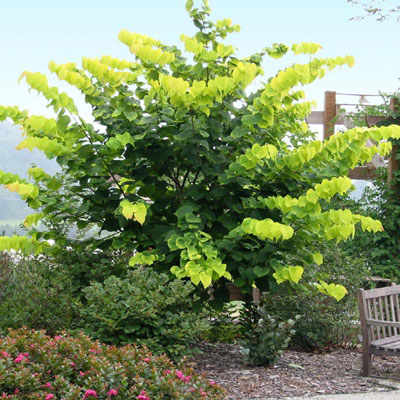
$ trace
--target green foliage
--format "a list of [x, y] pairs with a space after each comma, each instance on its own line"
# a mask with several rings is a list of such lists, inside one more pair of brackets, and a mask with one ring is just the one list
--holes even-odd
[[34, 329], [44, 329], [51, 334], [62, 329], [72, 328], [78, 315], [73, 300], [71, 283], [65, 271], [53, 268], [41, 258], [31, 258], [14, 261], [4, 252], [0, 259], [0, 331], [6, 332], [8, 328], [19, 328], [23, 326]]
[[400, 205], [399, 201], [398, 190], [395, 186], [389, 187], [387, 181], [387, 169], [380, 169], [377, 177], [370, 185], [366, 187], [359, 201], [352, 203], [353, 209], [361, 209], [363, 213], [377, 219], [381, 220], [383, 227], [382, 231], [373, 236], [368, 236], [360, 232], [357, 244], [346, 243], [344, 247], [348, 256], [357, 257], [361, 256], [368, 260], [369, 267], [373, 276], [392, 279], [395, 282], [400, 282], [400, 264], [399, 260], [400, 252], [400, 239], [399, 235], [400, 229]]
[[[62, 170], [61, 174], [52, 177], [36, 167], [31, 170], [32, 183], [13, 174], [0, 172], [0, 183], [21, 196], [38, 213], [25, 221], [31, 226], [31, 239], [0, 238], [0, 249], [16, 248], [25, 252], [57, 252], [67, 244], [66, 235], [50, 228], [44, 232], [34, 226], [37, 220], [69, 223], [80, 229], [95, 226], [101, 234], [85, 244], [87, 248], [117, 250], [135, 254], [129, 264], [146, 264], [206, 288], [213, 284], [215, 301], [228, 301], [227, 281], [231, 280], [247, 294], [255, 284], [263, 291], [276, 286], [275, 277], [280, 282], [297, 282], [306, 269], [312, 267], [315, 243], [327, 240], [343, 241], [354, 236], [356, 225], [369, 232], [381, 230], [380, 222], [344, 210], [330, 210], [329, 201], [338, 194], [343, 195], [352, 185], [346, 177], [350, 168], [369, 161], [376, 154], [390, 152], [390, 145], [380, 142], [391, 137], [400, 138], [400, 128], [395, 126], [370, 129], [357, 128], [333, 136], [326, 142], [315, 141], [305, 121], [312, 106], [298, 86], [311, 83], [335, 67], [354, 64], [353, 57], [319, 58], [313, 56], [320, 48], [319, 44], [301, 43], [290, 46], [278, 44], [243, 59], [237, 58], [234, 47], [223, 42], [230, 34], [240, 30], [227, 19], [215, 23], [209, 20], [210, 9], [206, 3], [199, 9], [189, 0], [185, 6], [198, 32], [192, 37], [180, 36], [186, 52], [149, 37], [122, 30], [118, 39], [130, 49], [134, 59], [128, 61], [107, 57], [92, 59], [83, 58], [81, 66], [71, 63], [60, 65], [50, 61], [49, 69], [61, 80], [78, 89], [92, 108], [94, 123], [89, 123], [82, 118], [72, 98], [49, 84], [46, 76], [40, 73], [23, 72], [22, 77], [30, 88], [42, 94], [55, 114], [54, 118], [32, 115], [16, 107], [0, 107], [0, 121], [10, 119], [23, 127], [26, 137], [18, 148], [39, 149], [50, 159], [55, 159]], [[306, 55], [306, 62], [293, 63], [251, 93], [246, 90], [263, 72], [261, 65], [265, 57], [278, 58], [289, 54], [296, 56]], [[320, 283], [323, 291], [333, 296], [345, 291], [335, 286], [332, 291]], [[378, 144], [368, 148], [364, 145], [372, 137]], [[57, 243], [49, 247], [43, 239], [54, 239]]]
[[41, 257], [41, 262], [46, 264], [53, 270], [58, 271], [61, 276], [64, 275], [66, 280], [69, 282], [70, 292], [74, 298], [83, 300], [84, 294], [82, 290], [91, 284], [96, 282], [103, 283], [108, 277], [113, 276], [122, 278], [126, 276], [129, 257], [126, 253], [117, 251], [97, 250], [93, 250], [85, 247], [85, 240], [83, 243], [76, 240], [69, 240], [67, 244], [71, 245], [52, 254]]
[[241, 329], [237, 319], [238, 313], [242, 306], [242, 301], [232, 301], [224, 304], [222, 308], [218, 310], [210, 307], [208, 316], [210, 325], [209, 329], [202, 335], [202, 339], [210, 342], [221, 343], [229, 343], [231, 344], [236, 343], [240, 336], [240, 331]]
[[241, 329], [241, 339], [239, 342], [245, 363], [256, 366], [273, 365], [278, 361], [284, 350], [288, 347], [291, 337], [296, 332], [292, 329], [296, 321], [292, 319], [285, 320], [280, 317], [275, 317], [271, 316], [264, 306], [257, 306], [252, 303], [246, 303], [244, 308], [240, 312], [240, 316], [239, 321]]
[[287, 284], [284, 288], [280, 288], [279, 293], [265, 293], [264, 304], [267, 311], [275, 318], [292, 319], [298, 316], [294, 326], [295, 333], [291, 339], [291, 346], [308, 350], [320, 349], [333, 346], [354, 346], [358, 344], [358, 328], [354, 326], [354, 321], [358, 321], [358, 315], [356, 291], [359, 287], [364, 287], [370, 272], [366, 261], [358, 256], [346, 256], [340, 245], [325, 245], [321, 251], [324, 256], [324, 262], [320, 265], [315, 265], [313, 270], [307, 270], [303, 279], [305, 282], [322, 281], [334, 281], [340, 283], [348, 289], [348, 295], [343, 300], [337, 301], [333, 298], [324, 296], [314, 285], [302, 285], [296, 288]]
[[[400, 281], [400, 266], [399, 262], [400, 250], [400, 224], [399, 180], [400, 176], [399, 171], [394, 171], [394, 177], [389, 185], [388, 182], [387, 169], [378, 169], [378, 176], [364, 191], [361, 198], [357, 201], [346, 201], [344, 206], [351, 207], [353, 211], [359, 212], [381, 221], [383, 229], [373, 236], [367, 235], [363, 232], [359, 232], [359, 238], [356, 243], [347, 242], [344, 246], [348, 255], [355, 257], [360, 255], [368, 260], [369, 267], [373, 276], [389, 278], [396, 282]], [[377, 106], [370, 106], [364, 109], [358, 109], [353, 113], [352, 118], [356, 124], [363, 124], [365, 115], [382, 115], [387, 118], [378, 124], [382, 126], [395, 123], [400, 125], [400, 110], [396, 107], [393, 111], [389, 106], [391, 98], [400, 99], [399, 92], [390, 94], [382, 94], [383, 105]], [[392, 144], [397, 146], [397, 153], [395, 157], [399, 160], [398, 140], [391, 140]]]
[[129, 270], [125, 278], [109, 277], [102, 283], [93, 283], [87, 288], [83, 290], [86, 302], [81, 309], [81, 320], [84, 324], [84, 329], [89, 335], [106, 343], [117, 344], [137, 343], [144, 344], [157, 354], [166, 354], [171, 358], [175, 360], [194, 351], [193, 346], [195, 340], [199, 338], [208, 326], [202, 314], [194, 313], [193, 285], [189, 282], [185, 283], [177, 279], [171, 281], [166, 274], [159, 274], [147, 268], [138, 268], [133, 270]]
[[44, 332], [22, 329], [9, 332], [8, 336], [0, 338], [0, 391], [3, 397], [16, 400], [51, 399], [75, 400], [80, 399], [109, 399], [115, 398], [124, 400], [139, 399], [186, 399], [190, 400], [203, 399], [224, 399], [222, 390], [212, 382], [196, 374], [182, 363], [175, 365], [164, 356], [158, 357], [152, 355], [147, 349], [134, 346], [116, 347], [98, 343], [81, 334], [74, 337], [64, 334], [53, 338], [44, 334]]
[[[354, 126], [361, 127], [367, 126], [366, 119], [367, 116], [383, 116], [387, 118], [389, 123], [396, 123], [396, 121], [400, 116], [398, 112], [391, 109], [390, 105], [390, 101], [392, 98], [400, 100], [400, 92], [397, 92], [391, 93], [380, 93], [381, 103], [372, 105], [359, 103], [360, 104], [356, 106], [354, 111], [346, 113], [347, 115], [352, 121]], [[378, 123], [378, 125], [388, 125], [384, 122]]]

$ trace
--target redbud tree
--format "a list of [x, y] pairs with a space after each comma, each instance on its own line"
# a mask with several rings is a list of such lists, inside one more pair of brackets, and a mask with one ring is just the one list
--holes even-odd
[[[232, 282], [247, 293], [254, 285], [264, 290], [285, 282], [297, 284], [305, 270], [323, 262], [323, 257], [316, 249], [316, 244], [329, 240], [341, 241], [353, 238], [357, 223], [365, 230], [375, 232], [382, 229], [380, 222], [344, 209], [332, 209], [330, 200], [349, 191], [353, 185], [347, 175], [350, 169], [367, 162], [377, 153], [386, 154], [392, 149], [386, 139], [400, 137], [400, 127], [357, 128], [333, 135], [325, 142], [315, 140], [305, 121], [312, 106], [301, 89], [337, 66], [353, 65], [353, 57], [315, 58], [320, 46], [311, 42], [291, 45], [275, 44], [245, 58], [238, 58], [234, 47], [226, 42], [228, 35], [241, 30], [228, 19], [212, 22], [209, 18], [210, 10], [206, 0], [199, 9], [189, 0], [185, 6], [198, 31], [194, 36], [181, 35], [184, 50], [174, 45], [166, 45], [153, 38], [123, 30], [118, 39], [127, 46], [132, 56], [125, 60], [104, 56], [97, 59], [83, 58], [81, 65], [49, 63], [50, 72], [79, 90], [92, 112], [92, 121], [85, 120], [69, 95], [49, 85], [45, 74], [25, 72], [21, 75], [30, 88], [40, 93], [54, 111], [54, 119], [31, 114], [16, 107], [0, 107], [0, 120], [10, 119], [22, 128], [26, 136], [18, 148], [39, 149], [59, 164], [62, 173], [52, 176], [34, 166], [29, 169], [30, 182], [10, 173], [0, 172], [0, 183], [19, 194], [35, 212], [26, 218], [25, 224], [30, 227], [30, 237], [1, 237], [0, 250], [13, 248], [24, 252], [56, 252], [68, 239], [53, 227], [63, 222], [81, 229], [96, 226], [99, 233], [85, 240], [85, 246], [131, 251], [130, 265], [142, 264], [190, 280], [200, 287], [214, 286], [214, 297], [227, 300], [226, 284]], [[307, 57], [307, 63], [293, 63], [270, 78], [263, 77], [263, 65], [289, 53]], [[322, 292], [340, 299], [347, 292], [342, 286], [320, 280], [317, 285]], [[367, 139], [374, 139], [376, 146], [366, 147]], [[34, 226], [40, 221], [45, 222], [46, 230]], [[47, 239], [55, 239], [55, 245], [49, 245]]]

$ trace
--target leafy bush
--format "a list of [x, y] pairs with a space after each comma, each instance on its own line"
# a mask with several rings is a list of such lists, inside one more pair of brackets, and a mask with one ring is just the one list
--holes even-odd
[[80, 333], [76, 338], [66, 335], [52, 337], [45, 335], [43, 331], [20, 330], [10, 331], [8, 336], [0, 339], [0, 392], [2, 398], [26, 400], [37, 399], [55, 400], [59, 399], [70, 400], [119, 399], [124, 400], [139, 399], [143, 400], [170, 399], [223, 399], [222, 390], [203, 377], [195, 374], [182, 363], [175, 366], [164, 356], [158, 357], [152, 355], [147, 349], [129, 345], [120, 348], [97, 343]]
[[52, 335], [58, 330], [71, 328], [78, 314], [73, 300], [71, 283], [64, 271], [50, 265], [41, 258], [30, 258], [14, 261], [4, 253], [0, 261], [0, 330], [4, 331], [8, 328], [19, 328], [23, 326], [35, 329], [45, 329]]
[[271, 316], [264, 306], [257, 306], [252, 303], [247, 303], [240, 313], [241, 339], [239, 342], [245, 363], [257, 366], [266, 365], [273, 365], [279, 358], [288, 346], [291, 337], [294, 333], [293, 326], [295, 322], [292, 318], [285, 321]]
[[71, 291], [74, 297], [83, 300], [84, 294], [82, 290], [93, 282], [98, 282], [102, 283], [107, 278], [111, 276], [124, 277], [126, 276], [129, 257], [126, 253], [117, 251], [103, 250], [96, 249], [94, 250], [87, 246], [85, 241], [73, 240], [69, 240], [65, 242], [66, 248], [59, 250], [53, 254], [46, 255], [42, 258], [42, 262], [46, 262], [50, 266], [52, 270], [57, 270], [67, 277]]
[[221, 309], [210, 308], [207, 313], [210, 325], [208, 330], [201, 336], [203, 340], [216, 343], [236, 343], [240, 335], [240, 326], [237, 319], [238, 312], [242, 305], [240, 301], [234, 301], [229, 303], [225, 303]]
[[369, 216], [380, 220], [384, 229], [375, 235], [367, 235], [363, 232], [359, 232], [359, 236], [357, 242], [353, 243], [349, 242], [344, 243], [346, 253], [352, 257], [365, 257], [368, 261], [369, 266], [371, 270], [371, 275], [391, 279], [395, 282], [400, 282], [400, 207], [398, 187], [395, 181], [399, 182], [399, 171], [395, 172], [395, 176], [392, 183], [392, 187], [389, 187], [387, 181], [387, 169], [380, 169], [377, 177], [370, 186], [366, 187], [360, 199], [352, 204], [353, 210], [362, 210], [363, 213]]
[[134, 342], [147, 345], [152, 351], [159, 354], [165, 352], [169, 357], [176, 359], [193, 351], [190, 347], [194, 340], [202, 334], [207, 327], [205, 320], [202, 315], [194, 312], [193, 307], [195, 298], [193, 298], [194, 286], [189, 282], [184, 282], [176, 279], [171, 281], [166, 274], [158, 274], [150, 269], [139, 268], [128, 271], [127, 278], [120, 278], [112, 276], [106, 279], [103, 284], [99, 283], [93, 283], [85, 289], [86, 303], [81, 310], [81, 315], [85, 330], [89, 335], [106, 343], [119, 344], [125, 344]]
[[308, 270], [305, 279], [311, 281], [317, 279], [339, 282], [347, 288], [348, 294], [339, 301], [321, 294], [314, 285], [302, 285], [296, 288], [289, 285], [280, 288], [280, 293], [267, 293], [263, 300], [266, 308], [275, 318], [292, 319], [299, 316], [294, 326], [295, 333], [291, 340], [291, 345], [300, 348], [310, 350], [339, 345], [352, 346], [358, 343], [358, 328], [354, 325], [354, 321], [358, 321], [358, 316], [356, 292], [358, 288], [363, 287], [370, 273], [365, 261], [359, 258], [346, 256], [340, 246], [327, 244], [322, 252], [324, 256], [324, 263], [320, 265], [315, 265], [314, 271]]
[[[381, 221], [383, 229], [374, 235], [368, 235], [358, 230], [358, 239], [355, 243], [349, 242], [344, 243], [347, 254], [357, 258], [360, 254], [368, 260], [372, 275], [385, 278], [389, 278], [396, 282], [400, 282], [400, 208], [399, 195], [400, 171], [393, 171], [390, 185], [388, 182], [388, 168], [379, 168], [376, 178], [365, 189], [359, 201], [347, 202], [343, 204], [356, 212], [360, 212], [370, 217]], [[393, 93], [381, 94], [383, 105], [371, 105], [367, 107], [360, 107], [353, 112], [351, 116], [356, 126], [365, 126], [365, 115], [381, 115], [386, 118], [376, 125], [385, 126], [392, 124], [400, 125], [400, 91]], [[399, 140], [389, 140], [397, 149], [397, 154], [393, 156], [399, 159]], [[393, 106], [397, 101], [397, 106]]]

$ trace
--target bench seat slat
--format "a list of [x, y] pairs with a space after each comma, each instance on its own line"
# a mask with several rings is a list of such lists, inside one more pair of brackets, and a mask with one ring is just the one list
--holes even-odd
[[385, 338], [372, 341], [371, 340], [371, 345], [374, 346], [386, 345], [392, 343], [399, 341], [400, 341], [400, 335], [398, 336], [393, 336]]
[[397, 344], [391, 344], [375, 346], [373, 344], [373, 347], [377, 349], [387, 351], [388, 353], [395, 352], [399, 352], [400, 354], [400, 342], [395, 343]]
[[393, 342], [385, 344], [375, 344], [373, 343], [371, 344], [373, 347], [380, 348], [388, 350], [394, 350], [400, 347], [400, 340], [396, 342]]

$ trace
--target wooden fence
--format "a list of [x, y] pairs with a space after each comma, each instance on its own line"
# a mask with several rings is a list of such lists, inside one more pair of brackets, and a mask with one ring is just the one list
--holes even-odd
[[[352, 127], [352, 120], [344, 113], [340, 112], [341, 106], [344, 104], [338, 104], [336, 98], [338, 93], [333, 91], [326, 91], [324, 97], [324, 111], [314, 111], [308, 116], [306, 120], [309, 125], [315, 124], [323, 126], [323, 140], [327, 140], [331, 135], [335, 133], [335, 125], [343, 125], [348, 129]], [[370, 163], [355, 168], [349, 172], [349, 178], [357, 180], [370, 180], [376, 177], [376, 168], [383, 165], [377, 158]], [[388, 171], [388, 182], [392, 179], [394, 171], [399, 170], [399, 162], [394, 155], [398, 150], [397, 146], [393, 146], [392, 152], [387, 163]], [[386, 119], [386, 116], [367, 115], [365, 119], [367, 126], [371, 127]], [[398, 103], [396, 98], [390, 98], [390, 107], [393, 111], [398, 108]], [[362, 97], [368, 95], [352, 95]], [[348, 94], [340, 93], [343, 95], [350, 95]]]

